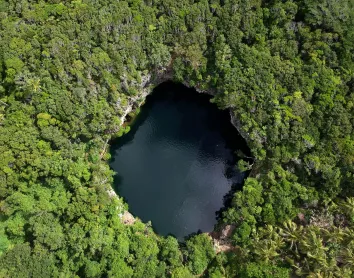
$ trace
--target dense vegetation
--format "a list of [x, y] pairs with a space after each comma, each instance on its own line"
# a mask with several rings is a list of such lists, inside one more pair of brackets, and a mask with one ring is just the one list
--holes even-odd
[[[48, 1], [22, 0], [0, 0], [0, 254], [0, 277], [190, 277], [201, 274], [207, 277], [287, 277], [291, 274], [313, 277], [352, 277], [354, 273], [354, 159], [354, 8], [351, 0], [133, 0], [120, 1], [102, 0]], [[252, 169], [242, 191], [236, 192], [231, 205], [223, 214], [219, 228], [229, 225], [236, 227], [229, 241], [235, 246], [230, 252], [216, 254], [208, 235], [193, 236], [181, 247], [173, 237], [162, 238], [155, 235], [149, 225], [138, 222], [130, 226], [123, 225], [120, 216], [126, 207], [121, 200], [108, 195], [114, 174], [108, 167], [109, 154], [105, 150], [109, 139], [122, 134], [121, 117], [130, 102], [139, 100], [147, 79], [157, 80], [167, 71], [173, 73], [173, 78], [203, 90], [215, 92], [214, 102], [222, 109], [231, 108], [256, 159], [239, 163], [241, 168]]]

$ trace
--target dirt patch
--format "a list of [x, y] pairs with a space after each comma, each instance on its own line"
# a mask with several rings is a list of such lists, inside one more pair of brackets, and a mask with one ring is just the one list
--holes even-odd
[[235, 229], [235, 225], [226, 225], [225, 227], [217, 231], [214, 231], [209, 234], [211, 236], [213, 243], [215, 252], [217, 253], [224, 252], [228, 252], [235, 251], [236, 248], [232, 243], [230, 239]]
[[122, 216], [121, 218], [123, 222], [123, 224], [128, 225], [132, 225], [134, 224], [136, 220], [132, 214], [127, 211], [125, 211]]
[[223, 241], [221, 241], [217, 239], [213, 239], [213, 241], [214, 249], [216, 253], [225, 252], [231, 252], [236, 250], [236, 247], [231, 244], [231, 243]]

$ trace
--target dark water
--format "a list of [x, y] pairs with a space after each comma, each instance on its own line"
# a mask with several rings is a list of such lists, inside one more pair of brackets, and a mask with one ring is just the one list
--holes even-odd
[[199, 94], [193, 90], [174, 83], [164, 83], [155, 89], [152, 95], [148, 97], [133, 125], [130, 132], [113, 143], [111, 167], [118, 173], [115, 182], [114, 188], [119, 195], [124, 197], [131, 213], [146, 222], [151, 220], [156, 232], [163, 235], [172, 234], [180, 239], [199, 230], [206, 232], [212, 231], [216, 221], [216, 212], [223, 207], [223, 197], [233, 188], [239, 187], [245, 177], [234, 169], [238, 159], [234, 154], [239, 148], [245, 153], [249, 152], [245, 143], [231, 124], [228, 112], [217, 109], [216, 105], [210, 103], [210, 97], [204, 94]]

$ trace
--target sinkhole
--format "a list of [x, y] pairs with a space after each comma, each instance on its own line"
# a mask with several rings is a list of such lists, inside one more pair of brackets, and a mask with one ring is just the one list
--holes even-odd
[[115, 178], [114, 189], [128, 203], [130, 212], [145, 222], [151, 221], [153, 229], [160, 235], [173, 235], [180, 240], [191, 234], [199, 231], [206, 232], [211, 232], [217, 221], [217, 214], [224, 206], [228, 195], [241, 187], [246, 174], [238, 171], [236, 167], [240, 152], [249, 155], [250, 151], [245, 141], [231, 123], [229, 111], [219, 110], [215, 104], [210, 103], [211, 96], [199, 93], [182, 85], [171, 82], [165, 82], [155, 88], [132, 123], [130, 132], [112, 142], [111, 151], [112, 158], [110, 164], [117, 174]]

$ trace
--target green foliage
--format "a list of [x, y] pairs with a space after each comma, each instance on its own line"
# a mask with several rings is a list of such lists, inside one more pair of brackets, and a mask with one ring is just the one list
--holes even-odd
[[55, 267], [55, 260], [54, 256], [44, 249], [39, 247], [31, 252], [31, 247], [27, 244], [17, 244], [15, 247], [5, 253], [1, 258], [0, 263], [4, 272], [5, 277], [43, 277], [58, 276], [59, 273], [57, 267]]
[[236, 242], [243, 243], [247, 242], [248, 241], [251, 234], [252, 230], [251, 226], [246, 222], [243, 222], [237, 229], [235, 234], [234, 234], [233, 238]]
[[188, 267], [190, 271], [194, 274], [201, 274], [206, 269], [208, 265], [215, 256], [215, 252], [213, 248], [212, 243], [209, 237], [205, 234], [201, 234], [195, 236], [191, 238], [186, 242], [186, 246], [188, 259]]
[[0, 232], [0, 255], [8, 249], [10, 245], [10, 242], [5, 233], [4, 229], [3, 228]]
[[171, 277], [174, 278], [191, 278], [196, 276], [192, 275], [188, 269], [189, 268], [183, 267], [179, 267], [177, 268], [172, 272]]
[[[293, 275], [316, 277], [350, 277], [354, 274], [353, 259], [354, 129], [353, 57], [354, 45], [354, 8], [351, 0], [311, 0], [151, 1], [109, 1], [105, 0], [65, 1], [0, 1], [0, 276], [9, 277], [190, 277], [204, 273], [214, 277], [288, 277], [291, 266]], [[210, 239], [204, 234], [189, 239], [183, 249], [174, 238], [158, 238], [148, 226], [138, 222], [132, 226], [123, 226], [119, 217], [125, 206], [120, 199], [110, 197], [107, 192], [113, 182], [113, 173], [108, 166], [107, 142], [116, 136], [122, 136], [131, 129], [120, 121], [129, 105], [137, 106], [142, 100], [142, 89], [159, 82], [164, 74], [202, 90], [214, 92], [213, 102], [223, 109], [230, 109], [238, 127], [250, 146], [254, 159], [252, 166], [241, 159], [237, 166], [241, 170], [252, 170], [242, 190], [235, 192], [230, 207], [225, 210], [219, 224], [236, 226], [231, 243], [239, 245], [228, 255], [215, 255]]]
[[167, 237], [161, 240], [160, 255], [160, 259], [166, 262], [168, 270], [169, 269], [176, 269], [182, 266], [182, 254], [179, 248], [178, 240], [170, 236]]
[[245, 172], [252, 169], [252, 166], [249, 164], [250, 163], [242, 159], [241, 159], [238, 161], [237, 168], [240, 172]]
[[241, 224], [242, 222], [246, 222], [251, 225], [255, 225], [257, 221], [257, 216], [258, 218], [262, 211], [262, 205], [264, 201], [262, 197], [262, 191], [263, 189], [261, 184], [259, 184], [257, 180], [253, 178], [248, 178], [245, 182], [243, 189], [235, 194], [232, 203], [232, 207], [225, 212], [224, 213], [224, 220], [233, 223]]
[[244, 266], [241, 269], [238, 277], [243, 278], [287, 278], [290, 276], [289, 269], [270, 265], [263, 263], [249, 263]]

